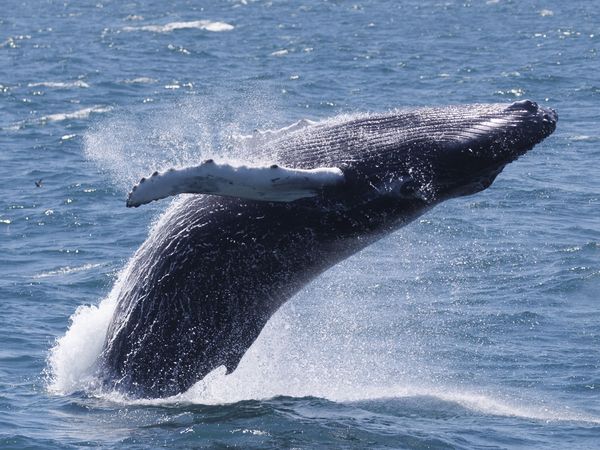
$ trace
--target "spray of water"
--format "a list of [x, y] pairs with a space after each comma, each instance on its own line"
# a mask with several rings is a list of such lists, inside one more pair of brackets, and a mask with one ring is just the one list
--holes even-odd
[[209, 100], [202, 97], [184, 98], [178, 102], [154, 106], [151, 110], [117, 111], [110, 117], [95, 124], [84, 136], [84, 151], [88, 160], [110, 177], [112, 182], [118, 189], [126, 192], [140, 177], [159, 170], [196, 164], [207, 158], [215, 158], [232, 162], [241, 161], [248, 163], [256, 162], [257, 154], [255, 150], [257, 143], [254, 138], [263, 135], [251, 132], [261, 127], [271, 127], [275, 125], [267, 117], [276, 116], [274, 102], [267, 97], [256, 94], [245, 96], [241, 102], [232, 100], [230, 93], [224, 92]]

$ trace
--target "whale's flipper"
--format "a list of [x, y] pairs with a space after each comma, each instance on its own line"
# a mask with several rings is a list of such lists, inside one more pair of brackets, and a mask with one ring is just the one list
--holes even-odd
[[127, 207], [136, 207], [157, 200], [182, 193], [210, 194], [256, 200], [279, 202], [288, 202], [303, 198], [316, 196], [319, 190], [328, 186], [336, 185], [344, 180], [344, 175], [339, 168], [296, 169], [281, 167], [277, 165], [263, 166], [235, 166], [227, 164], [218, 164], [210, 159], [200, 165], [178, 169], [171, 169], [163, 173], [155, 172], [148, 178], [142, 178], [129, 194], [127, 201]]

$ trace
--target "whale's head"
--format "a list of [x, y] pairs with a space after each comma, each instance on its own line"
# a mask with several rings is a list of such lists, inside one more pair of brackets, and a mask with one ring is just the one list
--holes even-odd
[[460, 123], [451, 139], [441, 138], [439, 147], [432, 149], [426, 159], [429, 167], [423, 166], [423, 181], [430, 183], [429, 187], [434, 198], [442, 200], [448, 198], [473, 194], [489, 187], [505, 166], [530, 150], [548, 136], [555, 130], [558, 117], [554, 110], [541, 107], [535, 102], [524, 100], [502, 107], [496, 112], [491, 114], [485, 111], [480, 118], [471, 123]]
[[369, 134], [372, 149], [361, 161], [351, 160], [347, 165], [348, 177], [373, 187], [381, 196], [394, 197], [406, 200], [418, 199], [431, 205], [449, 198], [473, 194], [489, 187], [505, 166], [530, 150], [555, 130], [558, 115], [552, 109], [541, 107], [535, 102], [525, 100], [507, 104], [482, 104], [426, 108], [402, 112], [380, 119], [372, 119], [368, 126], [362, 125], [362, 133]]

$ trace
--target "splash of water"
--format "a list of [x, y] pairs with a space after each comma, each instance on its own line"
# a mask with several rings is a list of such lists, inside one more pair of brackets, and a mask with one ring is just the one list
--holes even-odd
[[62, 395], [80, 391], [93, 392], [97, 387], [97, 381], [94, 375], [94, 367], [103, 346], [109, 324], [115, 309], [118, 290], [121, 284], [117, 283], [110, 295], [97, 306], [91, 305], [80, 305], [70, 319], [70, 326], [65, 335], [57, 340], [48, 357], [48, 387], [49, 392]]
[[[127, 267], [111, 293], [98, 307], [92, 306], [80, 307], [72, 317], [72, 324], [65, 336], [58, 341], [49, 358], [53, 377], [49, 387], [50, 392], [63, 395], [83, 391], [125, 405], [226, 404], [253, 399], [259, 400], [282, 396], [298, 397], [315, 396], [338, 402], [352, 402], [387, 398], [412, 400], [420, 404], [422, 398], [432, 398], [450, 405], [456, 405], [478, 413], [543, 421], [573, 421], [600, 424], [599, 417], [546, 401], [486, 388], [467, 388], [433, 380], [419, 350], [411, 349], [402, 354], [402, 363], [407, 369], [402, 373], [396, 369], [398, 354], [372, 351], [372, 343], [360, 337], [365, 312], [348, 296], [348, 291], [327, 283], [327, 279], [320, 278], [281, 308], [270, 320], [257, 340], [245, 354], [236, 371], [227, 376], [224, 366], [216, 369], [184, 393], [163, 399], [130, 399], [120, 393], [101, 391], [93, 375], [94, 362], [100, 353], [110, 319], [115, 308], [121, 280], [127, 278]], [[395, 337], [401, 346], [420, 345], [401, 333]], [[333, 276], [348, 279], [351, 269], [342, 265]]]
[[220, 93], [217, 101], [196, 97], [183, 99], [178, 102], [159, 105], [149, 111], [118, 111], [111, 117], [96, 123], [83, 137], [84, 152], [87, 159], [108, 176], [117, 188], [125, 191], [142, 177], [156, 171], [163, 171], [171, 167], [179, 167], [198, 164], [205, 159], [214, 158], [235, 162], [259, 163], [252, 140], [247, 138], [245, 131], [274, 125], [265, 117], [274, 115], [275, 108], [271, 99], [258, 93], [243, 97], [243, 101], [233, 101], [230, 93]]

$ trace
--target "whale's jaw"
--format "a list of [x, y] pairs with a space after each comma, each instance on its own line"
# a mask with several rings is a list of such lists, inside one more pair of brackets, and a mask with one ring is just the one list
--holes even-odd
[[[555, 131], [558, 118], [557, 114], [553, 109], [540, 107], [537, 103], [527, 100], [513, 103], [504, 109], [503, 115], [477, 125], [477, 132], [481, 131], [481, 137], [474, 138], [468, 138], [456, 148], [449, 148], [446, 154], [441, 156], [444, 163], [455, 168], [449, 175], [441, 168], [436, 175], [435, 181], [439, 199], [443, 200], [449, 198], [473, 194], [488, 188], [507, 165], [526, 153]], [[489, 137], [484, 134], [488, 131]], [[469, 131], [464, 134], [468, 135]]]

